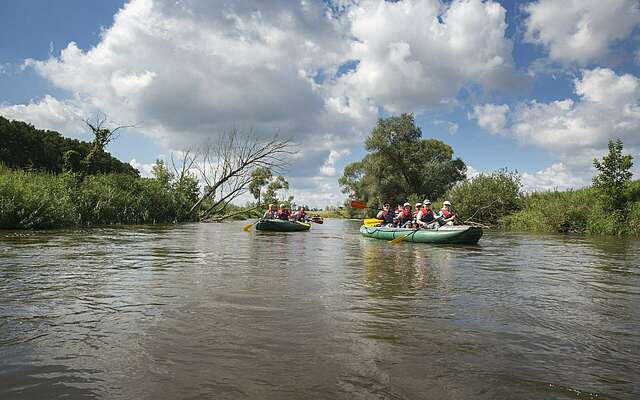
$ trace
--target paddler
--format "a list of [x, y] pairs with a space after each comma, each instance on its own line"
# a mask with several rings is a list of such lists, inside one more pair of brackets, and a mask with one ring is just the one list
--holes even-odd
[[294, 213], [292, 218], [294, 221], [307, 222], [308, 220], [307, 214], [306, 214], [303, 206], [300, 206], [297, 212]]
[[383, 209], [379, 211], [376, 217], [378, 219], [384, 221], [380, 224], [383, 226], [387, 226], [392, 225], [394, 221], [395, 213], [390, 210], [390, 205], [387, 201], [383, 205]]
[[279, 209], [277, 214], [277, 218], [281, 220], [286, 220], [288, 221], [291, 215], [289, 210], [286, 207], [285, 209], [285, 204], [280, 204]]
[[457, 216], [451, 212], [451, 203], [448, 201], [444, 201], [443, 206], [440, 211], [439, 218], [440, 216], [439, 221], [440, 225], [454, 225], [454, 220]]
[[436, 216], [432, 208], [432, 204], [431, 204], [430, 200], [426, 199], [423, 201], [422, 208], [418, 212], [416, 219], [416, 221], [419, 227], [427, 229], [434, 229], [437, 225], [436, 220]]
[[411, 228], [413, 221], [413, 215], [411, 211], [411, 204], [407, 202], [408, 203], [404, 203], [402, 211], [398, 214], [397, 218], [397, 223], [398, 227], [405, 228]]
[[263, 218], [264, 219], [277, 219], [278, 212], [275, 208], [275, 205], [273, 204], [269, 204], [268, 206], [268, 210], [264, 213]]

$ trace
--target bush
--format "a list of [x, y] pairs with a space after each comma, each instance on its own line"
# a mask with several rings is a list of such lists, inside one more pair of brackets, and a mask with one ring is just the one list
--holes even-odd
[[520, 201], [521, 209], [513, 214], [503, 217], [500, 222], [502, 226], [509, 229], [539, 232], [585, 232], [587, 225], [587, 218], [590, 213], [590, 208], [593, 201], [593, 195], [590, 189], [572, 190], [563, 192], [553, 191], [533, 193], [523, 196]]
[[475, 221], [491, 225], [498, 223], [500, 218], [517, 210], [519, 206], [520, 184], [519, 174], [502, 169], [488, 175], [482, 174], [472, 179], [462, 181], [449, 190], [445, 197], [453, 203], [455, 212], [462, 221], [471, 218]]
[[188, 212], [193, 202], [193, 194], [182, 190], [165, 187], [162, 183], [154, 179], [140, 178], [130, 174], [112, 174], [85, 176], [84, 179], [73, 173], [56, 174], [16, 171], [0, 166], [0, 228], [9, 229], [37, 229], [77, 226], [120, 224], [158, 223], [192, 221], [196, 219], [195, 212]]

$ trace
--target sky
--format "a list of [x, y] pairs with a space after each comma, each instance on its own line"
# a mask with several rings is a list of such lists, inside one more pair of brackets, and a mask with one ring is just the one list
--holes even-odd
[[520, 172], [525, 191], [577, 188], [590, 184], [594, 171], [591, 160], [606, 153], [608, 140], [622, 138], [626, 153], [640, 159], [640, 3], [635, 0], [497, 1], [463, 0], [410, 0], [387, 2], [380, 0], [247, 0], [243, 1], [187, 0], [0, 1], [0, 116], [30, 122], [38, 128], [55, 130], [68, 137], [90, 140], [82, 119], [102, 111], [116, 125], [136, 125], [124, 131], [107, 149], [148, 176], [154, 161], [213, 140], [232, 128], [266, 138], [277, 134], [296, 143], [296, 157], [285, 173], [297, 202], [316, 207], [341, 204], [344, 199], [337, 182], [345, 165], [364, 157], [363, 141], [379, 118], [411, 111], [425, 138], [437, 138], [449, 144], [468, 167], [468, 177], [504, 168]]

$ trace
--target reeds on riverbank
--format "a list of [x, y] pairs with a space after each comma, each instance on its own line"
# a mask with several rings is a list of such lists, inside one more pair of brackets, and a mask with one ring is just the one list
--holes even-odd
[[542, 232], [569, 232], [614, 235], [621, 235], [640, 236], [640, 181], [634, 181], [629, 184], [625, 194], [627, 204], [623, 210], [607, 210], [605, 201], [597, 191], [591, 187], [577, 190], [540, 192], [525, 195], [520, 198], [519, 210], [500, 219], [500, 224], [503, 228], [511, 230]]
[[141, 178], [128, 174], [105, 174], [85, 176], [82, 180], [78, 175], [70, 173], [56, 174], [8, 169], [0, 165], [0, 229], [39, 229], [94, 225], [167, 223], [196, 220], [197, 214], [188, 211], [194, 200], [189, 198], [189, 194], [166, 186], [155, 179]]

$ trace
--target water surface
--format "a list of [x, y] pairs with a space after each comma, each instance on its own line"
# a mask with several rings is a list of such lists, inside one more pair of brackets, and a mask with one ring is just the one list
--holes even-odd
[[38, 232], [0, 232], [0, 399], [43, 398], [165, 399], [188, 398], [253, 399], [635, 399], [640, 397], [640, 240], [577, 236], [486, 233], [477, 246], [441, 246], [407, 243], [396, 245], [359, 236], [357, 221], [326, 220], [325, 225], [314, 225], [310, 232], [288, 234], [246, 233], [240, 229], [247, 222]]

